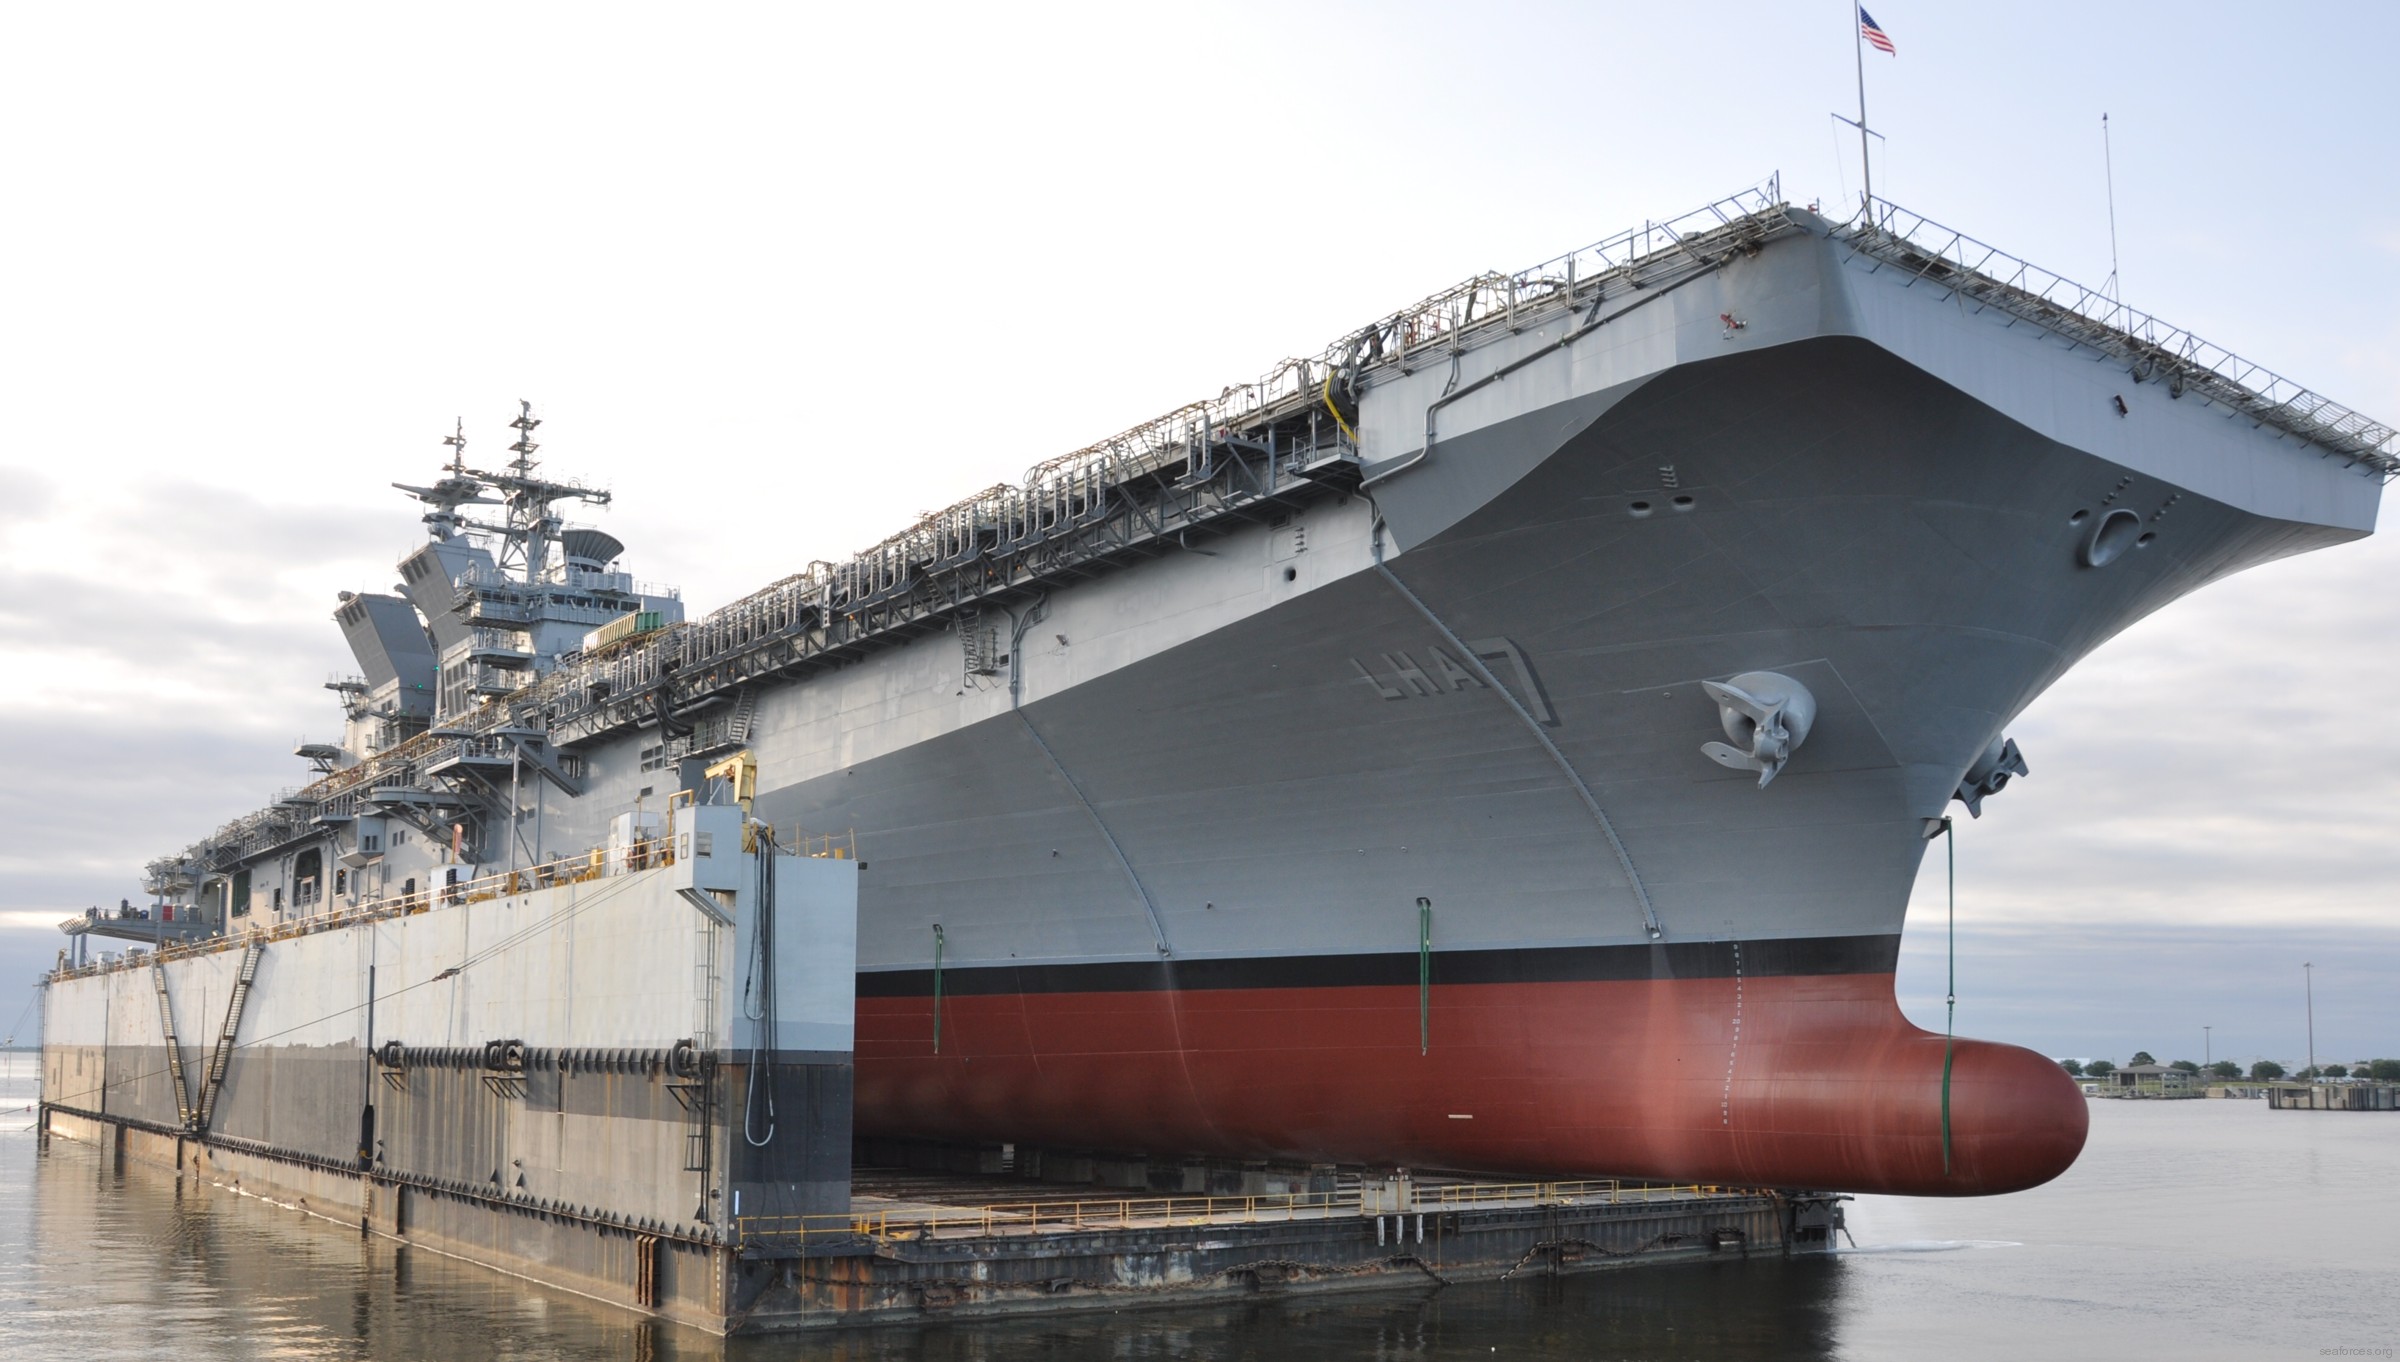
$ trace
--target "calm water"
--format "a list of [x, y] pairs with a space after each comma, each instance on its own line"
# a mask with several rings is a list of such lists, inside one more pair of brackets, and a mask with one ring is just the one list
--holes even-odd
[[0, 1078], [0, 1358], [254, 1358], [765, 1359], [1285, 1359], [1867, 1359], [2079, 1357], [2308, 1358], [2400, 1346], [2400, 1114], [2269, 1112], [2258, 1102], [2094, 1102], [2092, 1142], [2078, 1166], [2053, 1186], [2005, 1199], [1949, 1203], [1867, 1198], [1851, 1211], [1858, 1249], [1820, 1258], [1710, 1262], [1566, 1278], [1267, 1303], [1124, 1311], [1055, 1320], [865, 1330], [825, 1338], [749, 1340], [731, 1346], [428, 1255], [408, 1253], [240, 1196], [185, 1188], [151, 1169], [112, 1175], [94, 1151], [59, 1140], [41, 1156], [29, 1131], [33, 1063], [20, 1054]]

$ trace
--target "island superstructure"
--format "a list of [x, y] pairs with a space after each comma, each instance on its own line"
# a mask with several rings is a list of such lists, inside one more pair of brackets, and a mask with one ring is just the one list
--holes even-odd
[[[199, 956], [232, 958], [263, 937], [563, 864], [609, 866], [667, 831], [668, 806], [744, 809], [736, 824], [856, 875], [854, 1119], [858, 1134], [1547, 1175], [1594, 1173], [1756, 1186], [1941, 1195], [2007, 1192], [2055, 1177], [2082, 1147], [2084, 1101], [2054, 1064], [2018, 1047], [1927, 1033], [1900, 1015], [1891, 984], [1911, 886], [1930, 839], [2029, 769], [2006, 726], [2078, 659], [2136, 619], [2231, 571], [2371, 533], [2393, 432], [2165, 325], [1881, 202], [1849, 223], [1790, 206], [1768, 189], [1525, 270], [1470, 279], [1246, 383], [977, 493], [844, 562], [819, 562], [698, 619], [618, 570], [619, 543], [558, 513], [606, 495], [540, 473], [528, 408], [504, 470], [474, 471], [459, 444], [420, 500], [430, 538], [401, 563], [405, 595], [347, 595], [336, 613], [363, 671], [342, 689], [345, 741], [302, 750], [320, 769], [308, 786], [149, 866], [148, 892]], [[163, 1070], [157, 1038], [109, 1041], [108, 1068]], [[50, 991], [54, 1035], [74, 985], [105, 970], [72, 966]], [[692, 1027], [626, 1036], [623, 1049], [666, 1052]], [[446, 1045], [499, 1041], [461, 1020]]]

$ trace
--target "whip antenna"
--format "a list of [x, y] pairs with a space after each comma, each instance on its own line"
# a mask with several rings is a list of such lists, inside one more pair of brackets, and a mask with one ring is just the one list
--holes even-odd
[[2104, 112], [2101, 119], [2104, 145], [2104, 169], [2106, 180], [2111, 256], [2111, 268], [2106, 286], [2115, 302], [2122, 306], [2122, 287], [2118, 264], [2118, 250], [2116, 216], [2114, 209], [2113, 180], [2113, 151], [2111, 144], [2108, 113]]

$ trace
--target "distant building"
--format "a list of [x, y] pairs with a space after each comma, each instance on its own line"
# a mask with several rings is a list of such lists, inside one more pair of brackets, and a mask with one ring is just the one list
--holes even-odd
[[2116, 1089], [2130, 1093], [2185, 1093], [2197, 1083], [2197, 1076], [2165, 1065], [2149, 1064], [2116, 1068], [2105, 1079]]

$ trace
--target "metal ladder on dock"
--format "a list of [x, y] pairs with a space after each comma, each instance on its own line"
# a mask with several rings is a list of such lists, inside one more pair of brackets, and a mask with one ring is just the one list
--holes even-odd
[[247, 945], [228, 1004], [225, 1022], [210, 1058], [195, 1119], [187, 1115], [187, 1124], [199, 1133], [205, 1134], [210, 1126], [216, 1101], [229, 1067], [239, 1025], [264, 947], [264, 942], [253, 941]]
[[189, 1128], [193, 1117], [184, 1062], [174, 1022], [166, 976], [162, 964], [153, 957], [152, 972], [170, 1074], [181, 1124]]
[[717, 1032], [715, 1020], [721, 983], [717, 960], [721, 928], [714, 918], [703, 914], [695, 945], [694, 983], [695, 1011], [693, 1030], [697, 1071], [682, 1098], [690, 1120], [685, 1133], [685, 1171], [701, 1172], [704, 1188], [708, 1180], [715, 1114], [712, 1063]]

